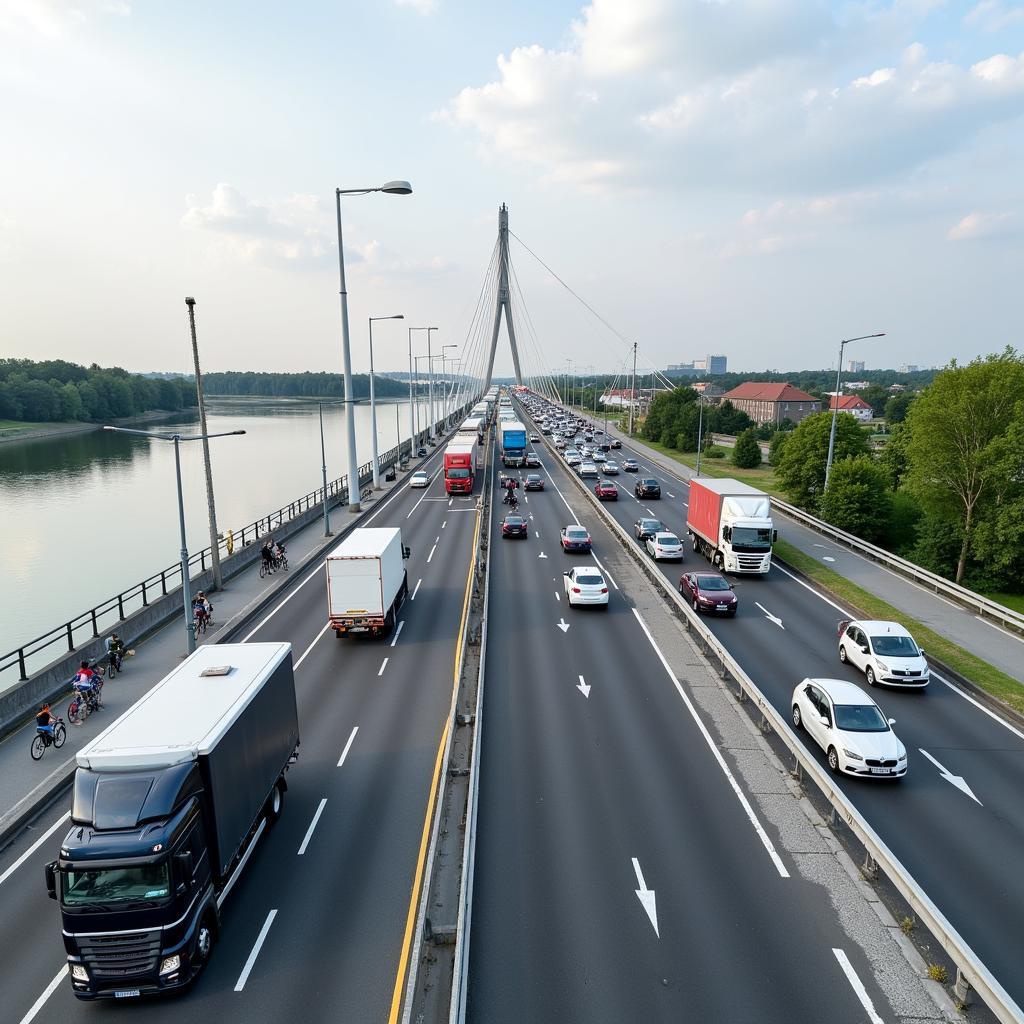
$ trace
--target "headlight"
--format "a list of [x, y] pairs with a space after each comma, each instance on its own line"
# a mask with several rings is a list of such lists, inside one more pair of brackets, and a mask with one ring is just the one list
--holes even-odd
[[904, 750], [898, 754], [898, 762], [905, 762], [907, 759], [907, 755], [906, 750]]
[[84, 965], [75, 963], [70, 965], [70, 970], [73, 980], [85, 982], [89, 982], [89, 977], [87, 969]]
[[863, 757], [857, 753], [844, 748], [844, 753], [850, 760], [857, 761], [863, 761]]
[[890, 670], [888, 666], [883, 662], [876, 659], [876, 664], [879, 670], [883, 673], [888, 673]]
[[160, 975], [170, 974], [179, 970], [181, 965], [181, 956], [176, 954], [163, 959], [160, 968]]

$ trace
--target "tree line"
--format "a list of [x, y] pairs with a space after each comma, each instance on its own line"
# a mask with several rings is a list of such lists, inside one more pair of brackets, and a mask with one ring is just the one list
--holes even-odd
[[[194, 377], [132, 374], [119, 367], [103, 368], [94, 363], [88, 367], [62, 360], [39, 360], [0, 358], [0, 419], [31, 422], [95, 421], [129, 417], [155, 410], [172, 412], [196, 407], [197, 401]], [[207, 395], [270, 397], [343, 397], [344, 375], [329, 373], [273, 373], [231, 372], [204, 374], [204, 389]], [[377, 374], [374, 392], [382, 397], [407, 395], [407, 385]], [[353, 390], [357, 399], [369, 396], [369, 375], [353, 375]]]
[[117, 368], [101, 368], [95, 363], [87, 367], [62, 360], [37, 360], [0, 358], [0, 419], [31, 422], [84, 421], [128, 417], [153, 410], [175, 411], [196, 406], [195, 386], [184, 378], [166, 380], [152, 379]]

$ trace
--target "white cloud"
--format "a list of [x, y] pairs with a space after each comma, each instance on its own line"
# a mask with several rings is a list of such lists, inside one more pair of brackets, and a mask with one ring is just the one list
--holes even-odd
[[417, 13], [424, 16], [434, 13], [437, 9], [437, 0], [395, 0], [396, 6], [411, 8]]
[[1018, 234], [1022, 226], [1012, 212], [990, 213], [972, 212], [963, 218], [947, 232], [947, 238], [952, 241], [974, 240]]
[[[571, 27], [571, 46], [560, 51], [525, 45], [499, 57], [497, 78], [483, 85], [463, 88], [442, 113], [448, 121], [476, 132], [487, 155], [534, 165], [545, 180], [598, 190], [654, 184], [789, 188], [851, 187], [909, 171], [962, 146], [982, 127], [1024, 114], [1024, 58], [998, 53], [969, 67], [927, 59], [922, 45], [898, 43], [899, 66], [871, 66], [840, 76], [828, 55], [844, 53], [846, 25], [830, 20], [823, 5], [774, 0], [736, 0], [712, 3], [695, 0], [637, 0], [629, 5], [595, 0]], [[884, 12], [890, 20], [921, 16], [919, 4], [894, 3]]]
[[131, 4], [125, 0], [77, 0], [73, 3], [62, 0], [0, 0], [0, 36], [30, 33], [51, 37], [59, 37], [70, 29], [104, 15], [127, 16], [131, 14]]
[[1024, 5], [1017, 3], [1006, 4], [1001, 0], [982, 0], [964, 17], [964, 22], [970, 26], [982, 29], [987, 32], [996, 32], [1024, 22]]

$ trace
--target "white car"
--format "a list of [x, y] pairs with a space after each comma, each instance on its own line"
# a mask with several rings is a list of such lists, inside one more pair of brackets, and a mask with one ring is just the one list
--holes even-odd
[[563, 573], [564, 590], [570, 607], [578, 605], [598, 605], [607, 608], [609, 600], [609, 591], [608, 586], [602, 574], [595, 566], [577, 566]]
[[581, 478], [594, 478], [598, 476], [598, 471], [596, 465], [592, 462], [582, 462], [579, 466], [578, 473]]
[[581, 456], [575, 452], [565, 452], [565, 460], [568, 466], [572, 467], [579, 466], [581, 462]]
[[647, 552], [656, 560], [683, 560], [683, 548], [680, 540], [674, 533], [667, 531], [660, 531], [647, 539], [645, 544]]
[[599, 449], [595, 449], [592, 453], [592, 458], [595, 463], [603, 463], [606, 461], [606, 457], [604, 453]]
[[842, 680], [809, 678], [804, 680], [795, 688], [792, 700], [792, 720], [795, 728], [803, 727], [825, 752], [830, 771], [852, 775], [902, 779], [907, 770], [907, 751], [891, 729], [895, 720], [886, 718], [871, 697], [854, 684]]
[[869, 686], [879, 683], [907, 688], [925, 688], [930, 678], [928, 663], [910, 633], [897, 622], [866, 620], [843, 620], [839, 625], [838, 655], [841, 662], [850, 664], [864, 673]]
[[430, 481], [428, 473], [422, 470], [418, 470], [412, 474], [409, 483], [410, 488], [424, 488], [428, 486]]
[[560, 450], [565, 447], [565, 443], [564, 439], [560, 437], [556, 437], [554, 441], [555, 448]]
[[619, 474], [619, 467], [615, 461], [605, 461], [603, 468], [603, 472], [608, 475], [615, 475]]

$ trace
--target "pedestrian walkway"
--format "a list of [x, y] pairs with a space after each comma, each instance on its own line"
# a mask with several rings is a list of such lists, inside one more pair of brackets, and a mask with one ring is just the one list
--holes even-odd
[[[982, 660], [1024, 684], [1024, 639], [903, 577], [781, 514], [776, 509], [775, 516], [779, 537], [860, 587], [902, 611]], [[623, 440], [624, 449], [663, 473], [685, 482], [696, 474], [692, 469], [628, 436], [610, 424], [608, 433]]]
[[[67, 726], [67, 740], [61, 749], [48, 748], [40, 762], [31, 761], [30, 744], [35, 734], [34, 722], [10, 734], [0, 744], [0, 837], [12, 811], [19, 811], [73, 772], [75, 753], [136, 701], [185, 657], [186, 635], [182, 617], [174, 619], [137, 646], [135, 655], [124, 659], [123, 672], [105, 684], [103, 692], [104, 708], [76, 727], [67, 722], [68, 697], [51, 707], [54, 713], [63, 717]], [[259, 559], [228, 581], [223, 589], [209, 594], [213, 607], [213, 623], [200, 643], [217, 643], [228, 623], [267, 596], [267, 592], [283, 588], [305, 558], [337, 542], [337, 535], [353, 517], [342, 504], [331, 511], [331, 527], [335, 537], [324, 539], [322, 518], [317, 518], [288, 538], [286, 544], [290, 568], [259, 578]], [[382, 500], [395, 486], [404, 486], [405, 474], [400, 474], [397, 482], [385, 485], [378, 498]]]

